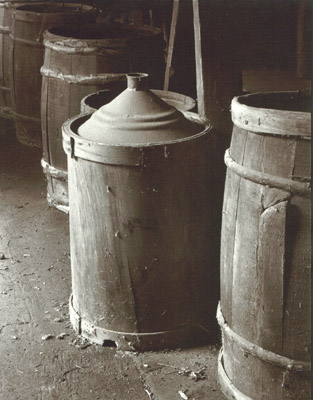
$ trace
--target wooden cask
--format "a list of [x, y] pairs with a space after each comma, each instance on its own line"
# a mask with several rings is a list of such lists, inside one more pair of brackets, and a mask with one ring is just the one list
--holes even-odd
[[[211, 331], [210, 324], [215, 319], [210, 298], [211, 270], [215, 267], [210, 264], [210, 165], [212, 133], [210, 126], [196, 114], [186, 112], [183, 117], [181, 113], [163, 102], [152, 93], [127, 89], [112, 102], [103, 107], [89, 118], [85, 115], [72, 118], [63, 125], [63, 145], [68, 157], [72, 278], [71, 321], [75, 330], [94, 343], [103, 344], [114, 341], [118, 348], [128, 350], [150, 350], [193, 345], [209, 338]], [[95, 129], [82, 129], [89, 121], [93, 121]], [[174, 129], [178, 118], [180, 129]], [[106, 139], [99, 139], [103, 133]]]
[[[20, 6], [27, 3], [26, 1], [1, 1], [0, 4], [0, 70], [0, 116], [5, 117], [12, 118], [12, 110], [11, 92], [9, 74], [9, 57], [10, 39], [9, 35], [11, 31], [13, 11], [15, 7]], [[33, 1], [28, 3], [34, 3]]]
[[9, 34], [11, 30], [12, 18], [13, 7], [19, 3], [7, 2], [0, 2], [0, 66], [0, 113], [2, 117], [11, 117], [11, 109], [12, 105], [11, 98], [11, 93], [9, 77], [9, 45], [10, 41]]
[[45, 52], [43, 65], [41, 69], [42, 78], [41, 117], [43, 152], [42, 166], [47, 179], [47, 197], [49, 204], [63, 211], [68, 213], [67, 166], [67, 161], [62, 145], [62, 136], [61, 129], [62, 125], [67, 119], [80, 113], [80, 102], [83, 97], [104, 87], [111, 88], [110, 93], [121, 92], [126, 86], [126, 73], [130, 69], [129, 54], [126, 38], [121, 36], [120, 32], [104, 25], [86, 25], [82, 27], [63, 26], [51, 28], [45, 32], [44, 37]]
[[308, 93], [297, 91], [252, 94], [235, 98], [232, 102], [232, 118], [234, 125], [230, 149], [226, 151], [225, 162], [228, 167], [225, 188], [222, 223], [221, 256], [221, 299], [217, 317], [223, 333], [223, 346], [219, 362], [219, 378], [224, 392], [229, 399], [278, 400], [289, 399], [310, 400], [310, 348], [311, 344], [310, 299], [311, 256], [310, 219], [311, 202], [310, 195], [311, 168], [310, 164], [311, 138], [311, 99]]
[[31, 146], [38, 147], [42, 147], [40, 113], [40, 109], [41, 85], [42, 81], [40, 71], [43, 61], [44, 53], [43, 38], [43, 34], [45, 30], [53, 26], [63, 24], [80, 24], [87, 20], [92, 21], [96, 16], [95, 10], [90, 6], [73, 3], [38, 3], [34, 4], [29, 4], [17, 7], [13, 13], [12, 29], [10, 35], [12, 40], [10, 54], [10, 81], [13, 107], [17, 138], [22, 143]]
[[[67, 172], [66, 157], [62, 147], [61, 126], [65, 120], [80, 113], [80, 102], [82, 98], [101, 89], [110, 89], [110, 99], [112, 99], [126, 87], [126, 77], [125, 73], [134, 68], [134, 57], [140, 59], [142, 68], [147, 72], [151, 71], [150, 57], [155, 58], [160, 53], [161, 33], [160, 29], [144, 26], [130, 26], [132, 25], [102, 23], [93, 25], [57, 27], [48, 30], [44, 35], [45, 54], [43, 67], [41, 69], [42, 77], [41, 117], [43, 141], [43, 153], [42, 166], [47, 178], [47, 197], [49, 204], [63, 211], [68, 212]], [[139, 57], [142, 48], [146, 49], [145, 59]], [[111, 100], [105, 99], [104, 104]]]

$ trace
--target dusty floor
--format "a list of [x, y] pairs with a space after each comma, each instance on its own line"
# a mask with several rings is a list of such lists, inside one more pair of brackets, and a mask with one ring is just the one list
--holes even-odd
[[0, 399], [13, 400], [44, 399], [66, 400], [70, 399], [135, 400], [151, 399], [155, 400], [196, 399], [220, 400], [224, 399], [217, 382], [216, 376], [218, 345], [178, 351], [136, 354], [119, 352], [114, 348], [91, 345], [79, 339], [71, 329], [68, 313], [68, 301], [71, 289], [69, 245], [68, 216], [57, 210], [48, 207], [46, 200], [46, 187], [40, 164], [41, 150], [26, 147], [16, 142], [12, 121], [0, 118], [0, 259], [0, 278]]

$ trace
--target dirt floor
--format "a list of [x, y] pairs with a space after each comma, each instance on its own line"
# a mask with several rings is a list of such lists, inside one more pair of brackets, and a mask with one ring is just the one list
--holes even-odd
[[49, 207], [46, 201], [46, 186], [40, 163], [41, 151], [23, 146], [16, 141], [12, 120], [0, 119], [0, 357], [1, 361], [0, 376], [0, 399], [13, 400], [44, 399], [66, 400], [70, 399], [165, 400], [197, 399], [220, 400], [224, 399], [217, 382], [216, 372], [217, 366], [218, 344], [194, 349], [165, 352], [127, 353], [118, 351], [114, 348], [92, 345], [76, 336], [69, 325], [68, 302], [71, 290], [68, 215]]

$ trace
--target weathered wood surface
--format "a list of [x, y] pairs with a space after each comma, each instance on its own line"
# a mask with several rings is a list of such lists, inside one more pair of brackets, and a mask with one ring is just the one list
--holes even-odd
[[[285, 120], [283, 136], [280, 121], [287, 112], [279, 109], [279, 94], [274, 92], [270, 102], [271, 95], [252, 95], [235, 99], [232, 107], [234, 123], [233, 135], [230, 149], [225, 158], [228, 169], [225, 187], [222, 228], [221, 259], [221, 312], [228, 326], [239, 338], [232, 336], [223, 325], [223, 367], [227, 376], [239, 391], [255, 400], [293, 398], [309, 400], [309, 372], [301, 372], [301, 366], [307, 371], [310, 359], [310, 169], [310, 114], [306, 111], [311, 100], [300, 93], [281, 93], [281, 106], [285, 105], [288, 97], [290, 111]], [[260, 113], [259, 133], [255, 124], [250, 124], [249, 112], [253, 114], [258, 96], [261, 110], [276, 103], [277, 120], [280, 126], [271, 134], [262, 132], [262, 125], [266, 126], [270, 113]], [[291, 365], [268, 362], [264, 359], [266, 352], [270, 352], [279, 358], [288, 357]], [[243, 350], [240, 342], [241, 338], [260, 350], [255, 353]], [[247, 122], [245, 129], [238, 123], [240, 111], [242, 119]], [[244, 107], [240, 110], [239, 102], [251, 109], [245, 112]], [[292, 364], [299, 364], [298, 371], [292, 371]]]
[[10, 54], [10, 82], [13, 108], [18, 140], [27, 145], [37, 147], [42, 147], [40, 116], [40, 104], [42, 79], [41, 78], [40, 69], [43, 63], [44, 52], [43, 39], [43, 34], [45, 30], [53, 26], [64, 24], [81, 23], [95, 19], [95, 13], [93, 7], [72, 3], [38, 3], [34, 5], [29, 4], [18, 7], [13, 14], [12, 28], [10, 36], [12, 40]]
[[[43, 68], [41, 67], [42, 79], [41, 115], [44, 160], [51, 168], [45, 168], [48, 184], [48, 199], [49, 203], [63, 210], [68, 207], [68, 193], [66, 180], [60, 179], [53, 173], [51, 169], [59, 170], [61, 175], [66, 174], [67, 168], [66, 156], [62, 147], [61, 127], [64, 121], [80, 112], [80, 102], [82, 98], [101, 89], [110, 89], [112, 94], [106, 101], [110, 101], [126, 87], [126, 73], [139, 66], [145, 70], [152, 73], [159, 65], [156, 60], [160, 61], [162, 53], [161, 48], [162, 43], [160, 29], [144, 26], [131, 26], [119, 24], [93, 24], [95, 25], [85, 25], [83, 35], [80, 27], [65, 27], [53, 28], [47, 31], [44, 36], [45, 51]], [[156, 81], [156, 75], [152, 81]]]
[[[78, 136], [72, 151], [68, 147], [70, 138], [64, 133], [64, 142], [69, 164], [69, 185], [72, 268], [73, 284], [73, 307], [82, 319], [93, 325], [96, 331], [100, 328], [120, 346], [126, 348], [161, 348], [190, 345], [204, 337], [212, 337], [214, 330], [212, 315], [215, 303], [209, 294], [214, 291], [212, 274], [210, 238], [213, 234], [210, 228], [210, 165], [211, 134], [205, 134], [194, 140], [174, 141], [170, 144], [162, 146], [135, 147], [138, 159], [134, 158], [131, 146], [119, 152], [111, 146], [99, 145], [97, 149], [88, 148]], [[99, 157], [106, 147], [106, 163]], [[89, 161], [94, 151], [98, 154], [95, 162]], [[159, 334], [159, 341], [153, 341], [154, 334]], [[89, 339], [96, 341], [96, 337], [91, 335]], [[115, 154], [109, 154], [110, 146]], [[140, 334], [134, 339], [131, 334]]]
[[9, 78], [9, 35], [11, 27], [12, 19], [12, 9], [15, 3], [0, 3], [0, 64], [0, 110], [1, 114], [6, 113], [10, 113], [11, 106], [11, 92]]

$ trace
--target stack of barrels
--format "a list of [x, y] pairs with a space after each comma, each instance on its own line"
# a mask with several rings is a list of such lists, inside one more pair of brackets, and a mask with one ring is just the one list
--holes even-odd
[[24, 4], [14, 9], [10, 36], [11, 40], [10, 49], [9, 72], [13, 110], [17, 137], [20, 142], [35, 147], [42, 147], [41, 132], [40, 104], [41, 94], [41, 81], [40, 68], [43, 63], [44, 52], [43, 37], [44, 31], [49, 28], [56, 25], [65, 24], [82, 23], [96, 19], [96, 13], [94, 7], [72, 3], [35, 3], [33, 4]]
[[42, 166], [47, 178], [48, 188], [47, 200], [50, 204], [64, 211], [68, 212], [67, 177], [66, 158], [62, 147], [61, 126], [64, 121], [80, 112], [80, 102], [83, 97], [103, 89], [110, 90], [111, 99], [126, 88], [126, 73], [139, 69], [150, 73], [152, 86], [157, 89], [161, 89], [164, 66], [164, 42], [161, 30], [150, 26], [99, 22], [97, 10], [92, 6], [73, 3], [43, 2], [17, 2], [0, 2], [0, 45], [2, 49], [0, 75], [0, 115], [14, 118], [17, 140], [22, 144], [43, 149]]

